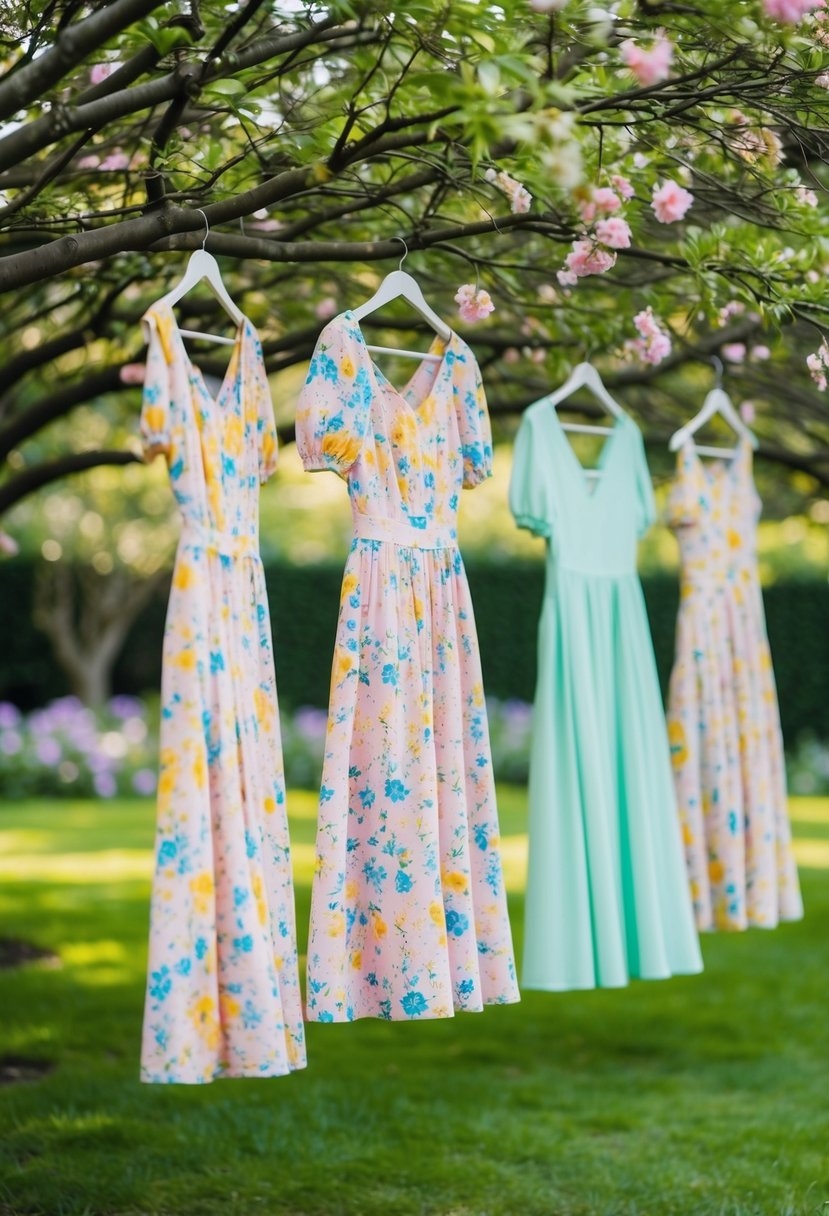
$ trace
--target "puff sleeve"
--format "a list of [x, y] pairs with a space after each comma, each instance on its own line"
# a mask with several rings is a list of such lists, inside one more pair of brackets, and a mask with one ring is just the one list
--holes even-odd
[[655, 521], [656, 517], [656, 508], [652, 480], [646, 457], [642, 433], [634, 423], [633, 429], [635, 452], [637, 524], [637, 534], [640, 538], [648, 531]]
[[455, 378], [453, 389], [461, 446], [463, 470], [463, 488], [472, 488], [491, 476], [493, 461], [491, 425], [480, 370], [471, 350], [461, 343], [461, 348], [454, 356], [456, 364], [461, 366], [461, 374]]
[[162, 314], [150, 311], [143, 317], [143, 326], [148, 343], [140, 424], [140, 433], [145, 456], [148, 460], [160, 452], [169, 458], [171, 447], [171, 368], [173, 361], [173, 354], [169, 319]]
[[529, 413], [525, 413], [515, 440], [509, 492], [509, 505], [518, 526], [527, 529], [536, 535], [547, 539], [551, 538], [554, 517], [549, 479], [549, 469], [543, 463], [543, 447], [538, 438], [538, 419]]
[[344, 477], [360, 456], [369, 420], [372, 391], [372, 383], [364, 347], [348, 321], [338, 316], [320, 334], [297, 405], [296, 422], [296, 443], [305, 470], [310, 471], [329, 469]]
[[271, 393], [260, 338], [251, 330], [250, 336], [255, 366], [252, 391], [255, 397], [255, 421], [257, 436], [258, 470], [260, 484], [264, 485], [275, 471], [278, 461], [278, 441]]

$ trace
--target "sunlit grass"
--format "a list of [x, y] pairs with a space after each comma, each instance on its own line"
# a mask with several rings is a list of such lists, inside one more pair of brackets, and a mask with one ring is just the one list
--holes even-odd
[[[281, 1080], [225, 1082], [199, 1089], [141, 1087], [136, 1078], [144, 976], [153, 827], [152, 805], [135, 799], [114, 804], [30, 802], [0, 812], [0, 931], [57, 952], [59, 964], [32, 964], [1, 976], [2, 1054], [54, 1066], [44, 1078], [0, 1087], [0, 1213], [76, 1216], [287, 1214], [294, 1216], [515, 1216], [604, 1216], [608, 1214], [745, 1216], [820, 1213], [829, 1199], [826, 1022], [829, 1005], [829, 800], [794, 799], [791, 808], [808, 918], [775, 931], [705, 937], [703, 976], [633, 986], [623, 991], [555, 995], [525, 992], [521, 1004], [436, 1023], [308, 1027], [308, 1072]], [[525, 790], [500, 790], [502, 839], [516, 939], [521, 937], [526, 820]], [[293, 790], [289, 795], [301, 950], [306, 944], [316, 798]]]

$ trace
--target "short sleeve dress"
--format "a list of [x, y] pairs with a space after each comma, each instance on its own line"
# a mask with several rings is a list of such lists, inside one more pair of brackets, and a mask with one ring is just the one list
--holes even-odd
[[509, 501], [517, 523], [547, 540], [545, 592], [539, 630], [539, 649], [530, 770], [529, 859], [522, 986], [555, 991], [625, 985], [631, 977], [654, 979], [700, 971], [702, 966], [685, 873], [664, 716], [643, 596], [636, 570], [637, 541], [654, 519], [654, 501], [641, 434], [631, 419], [622, 415], [606, 441], [599, 460], [600, 477], [592, 490], [554, 409], [544, 401], [526, 411], [516, 439]]
[[198, 369], [190, 363], [169, 305], [159, 304], [144, 316], [149, 338], [141, 427], [147, 453], [163, 451], [182, 521], [164, 636], [161, 700], [160, 769], [141, 1074], [143, 1081], [197, 1083], [220, 1077], [278, 1076], [305, 1065], [304, 1031], [298, 973], [294, 905], [270, 620], [258, 542], [259, 487], [275, 469], [277, 447], [273, 411], [258, 337], [247, 319], [240, 325], [224, 382], [214, 399]]
[[752, 450], [747, 438], [739, 439], [734, 460], [704, 465], [691, 442], [678, 452], [676, 476], [669, 495], [667, 517], [681, 548], [681, 595], [676, 637], [676, 656], [669, 689], [669, 734], [695, 914], [700, 929], [742, 930], [751, 925], [772, 928], [780, 921], [800, 919], [803, 911], [788, 819], [783, 743], [756, 556], [756, 532], [761, 506], [752, 475]]
[[388, 1019], [437, 1018], [519, 999], [499, 847], [499, 831], [481, 669], [472, 607], [455, 531], [459, 494], [490, 474], [492, 455], [489, 421], [478, 368], [470, 349], [455, 335], [431, 348], [440, 360], [423, 363], [399, 393], [374, 364], [351, 312], [332, 320], [320, 336], [297, 410], [297, 442], [306, 470], [332, 469], [347, 481], [355, 531], [344, 575], [332, 673], [328, 731], [320, 798], [308, 958], [307, 1017], [327, 1023], [371, 1016]]

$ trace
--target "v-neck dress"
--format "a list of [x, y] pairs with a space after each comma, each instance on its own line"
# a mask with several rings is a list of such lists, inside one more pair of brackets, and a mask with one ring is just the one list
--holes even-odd
[[637, 541], [655, 517], [652, 490], [640, 431], [628, 416], [620, 417], [606, 441], [599, 462], [600, 475], [593, 490], [554, 409], [544, 401], [526, 410], [516, 439], [509, 501], [517, 523], [547, 540], [545, 591], [539, 629], [539, 649], [529, 781], [529, 856], [522, 986], [552, 991], [624, 986], [630, 977], [653, 979], [701, 971], [702, 965], [686, 878], [664, 716], [644, 601], [636, 569]]
[[217, 398], [211, 397], [201, 373], [190, 363], [170, 308], [162, 303], [145, 314], [149, 338], [141, 427], [147, 453], [163, 451], [182, 521], [164, 636], [161, 705], [160, 769], [141, 1074], [143, 1081], [197, 1083], [220, 1077], [276, 1076], [305, 1065], [304, 1030], [298, 971], [294, 905], [270, 620], [258, 542], [259, 485], [274, 471], [277, 450], [273, 411], [258, 337], [247, 319], [240, 325], [228, 368]]
[[681, 557], [681, 595], [676, 637], [676, 656], [669, 689], [669, 731], [695, 916], [700, 929], [741, 930], [753, 925], [770, 928], [803, 915], [788, 817], [782, 733], [758, 573], [756, 534], [761, 505], [753, 482], [751, 443], [741, 437], [733, 461], [704, 464], [691, 442], [680, 450], [668, 504], [668, 522], [678, 539]]
[[472, 352], [456, 335], [431, 347], [439, 362], [423, 362], [399, 393], [373, 363], [351, 312], [333, 319], [320, 335], [296, 413], [297, 442], [306, 470], [333, 470], [347, 481], [355, 529], [343, 581], [331, 682], [329, 720], [320, 798], [307, 970], [307, 1017], [324, 1023], [370, 1016], [391, 1019], [428, 1019], [519, 999], [499, 847], [499, 831], [481, 669], [472, 607], [456, 534], [459, 493], [490, 475], [492, 457], [490, 427], [479, 371]]

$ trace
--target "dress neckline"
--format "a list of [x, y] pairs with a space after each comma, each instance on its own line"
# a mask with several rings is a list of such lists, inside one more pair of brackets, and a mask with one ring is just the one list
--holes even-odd
[[569, 453], [569, 458], [585, 498], [591, 502], [597, 498], [603, 484], [607, 481], [606, 468], [611, 453], [616, 444], [615, 440], [627, 420], [627, 416], [622, 414], [617, 417], [607, 437], [603, 443], [594, 467], [601, 476], [597, 480], [595, 487], [591, 488], [588, 471], [579, 459], [565, 431], [557, 410], [552, 408], [555, 430], [559, 435], [562, 443]]
[[708, 491], [713, 491], [718, 484], [722, 487], [733, 486], [737, 480], [737, 472], [742, 467], [747, 450], [751, 448], [745, 435], [738, 435], [735, 442], [735, 454], [728, 461], [718, 457], [706, 465], [697, 449], [692, 437], [687, 440], [684, 446], [692, 453], [693, 459]]
[[214, 409], [219, 409], [222, 405], [231, 385], [238, 379], [242, 365], [241, 355], [244, 338], [249, 322], [244, 313], [237, 325], [230, 358], [216, 396], [210, 393], [202, 369], [193, 362], [188, 352], [174, 312], [170, 305], [166, 305], [165, 310], [178, 344], [182, 358], [190, 376], [200, 387], [207, 400]]
[[424, 358], [417, 366], [402, 390], [396, 388], [372, 359], [364, 336], [359, 324], [351, 310], [347, 310], [338, 318], [351, 324], [358, 339], [361, 350], [376, 388], [384, 388], [410, 412], [415, 418], [419, 418], [419, 411], [436, 386], [447, 363], [449, 354], [453, 354], [457, 336], [454, 331], [450, 331], [449, 339], [443, 340], [436, 333], [426, 354], [441, 354], [441, 361], [434, 365], [434, 373], [430, 378], [428, 386], [422, 397], [414, 404], [406, 398], [406, 394], [424, 369], [430, 367], [431, 363]]

